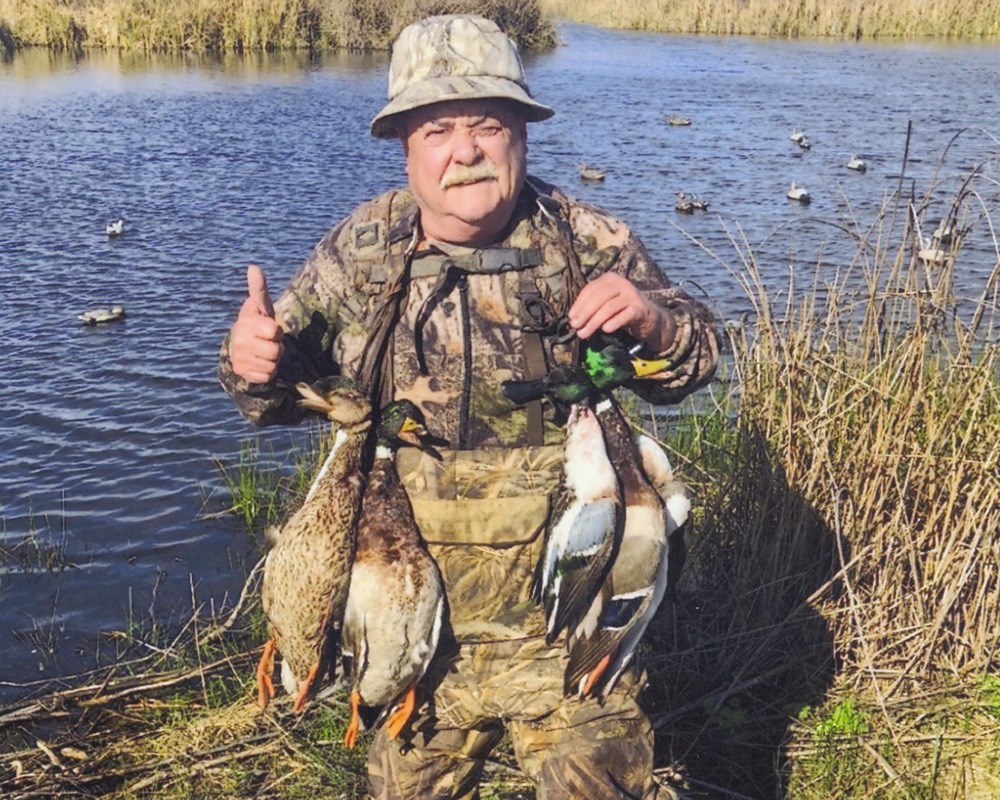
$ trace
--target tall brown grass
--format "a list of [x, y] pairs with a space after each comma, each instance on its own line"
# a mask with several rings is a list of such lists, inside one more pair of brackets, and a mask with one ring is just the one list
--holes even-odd
[[[1000, 196], [994, 179], [995, 157], [963, 178], [947, 218], [955, 233], [930, 261], [923, 241], [935, 227], [929, 201], [893, 199], [871, 227], [855, 230], [855, 259], [838, 267], [796, 268], [787, 287], [762, 278], [762, 255], [741, 243], [739, 275], [757, 312], [753, 329], [733, 328], [733, 359], [740, 382], [734, 429], [724, 436], [696, 430], [686, 469], [705, 505], [682, 586], [673, 638], [660, 641], [667, 654], [654, 660], [666, 711], [658, 717], [670, 749], [689, 765], [708, 763], [720, 782], [751, 797], [817, 798], [1000, 797], [1000, 247], [992, 225]], [[978, 262], [996, 263], [974, 297], [960, 297], [954, 277], [973, 259], [966, 247], [975, 238]], [[770, 756], [751, 765], [747, 750]]]
[[429, 14], [475, 12], [490, 16], [525, 49], [545, 48], [555, 43], [555, 29], [541, 14], [537, 0], [350, 0], [336, 3], [312, 0], [0, 0], [0, 42], [8, 48], [36, 45], [67, 49], [87, 47], [148, 51], [243, 52], [301, 49], [387, 50], [400, 30], [411, 22]]
[[1000, 6], [989, 0], [837, 0], [831, 3], [820, 0], [620, 0], [541, 0], [545, 14], [576, 21], [613, 27], [664, 32], [727, 35], [735, 34], [780, 37], [884, 38], [916, 38], [920, 37], [971, 38], [1000, 36]]

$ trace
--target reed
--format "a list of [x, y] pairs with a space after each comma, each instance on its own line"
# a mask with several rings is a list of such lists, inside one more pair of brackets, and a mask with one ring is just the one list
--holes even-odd
[[[755, 308], [755, 326], [731, 331], [733, 358], [740, 380], [738, 402], [720, 401], [716, 420], [735, 419], [736, 436], [704, 438], [718, 423], [698, 425], [699, 448], [677, 439], [672, 448], [693, 456], [683, 469], [702, 501], [673, 626], [654, 634], [651, 675], [665, 682], [656, 691], [665, 710], [654, 717], [671, 749], [724, 785], [749, 796], [816, 798], [996, 796], [1000, 789], [1000, 715], [996, 711], [1000, 634], [1000, 271], [1000, 250], [991, 219], [998, 202], [990, 160], [960, 178], [947, 218], [954, 232], [933, 260], [926, 258], [931, 195], [941, 198], [940, 183], [921, 201], [893, 198], [870, 228], [853, 228], [857, 254], [833, 275], [829, 263], [812, 274], [797, 265], [789, 286], [767, 285], [760, 270], [766, 256], [741, 244], [738, 274]], [[996, 264], [975, 297], [959, 297], [954, 280], [972, 240]], [[749, 764], [746, 751], [770, 752], [778, 762]]]
[[135, 51], [206, 52], [224, 53], [347, 48], [354, 50], [387, 50], [398, 32], [407, 24], [429, 14], [474, 11], [494, 18], [525, 50], [552, 46], [556, 41], [554, 27], [542, 17], [537, 0], [484, 0], [373, 0], [332, 3], [321, 0], [101, 0], [0, 0], [0, 43], [6, 49], [35, 45], [62, 49], [97, 48]]
[[994, 38], [1000, 35], [1000, 6], [987, 0], [886, 0], [824, 2], [820, 0], [622, 0], [542, 0], [543, 12], [554, 17], [611, 27], [662, 32], [781, 37], [826, 37], [842, 39], [905, 38]]

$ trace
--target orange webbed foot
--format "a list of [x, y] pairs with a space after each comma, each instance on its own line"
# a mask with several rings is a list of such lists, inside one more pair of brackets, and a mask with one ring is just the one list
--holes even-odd
[[274, 656], [277, 646], [276, 639], [272, 638], [265, 643], [261, 658], [258, 664], [256, 673], [258, 693], [258, 704], [262, 709], [266, 708], [275, 693], [272, 678], [274, 663]]
[[355, 745], [360, 727], [360, 718], [358, 708], [360, 701], [360, 693], [356, 691], [351, 693], [350, 698], [351, 718], [347, 729], [344, 736], [344, 747], [351, 750]]
[[415, 686], [411, 686], [407, 691], [403, 698], [389, 717], [387, 721], [387, 731], [389, 739], [394, 739], [398, 737], [414, 710], [415, 706]]
[[312, 683], [315, 679], [319, 668], [319, 663], [318, 661], [312, 665], [306, 678], [300, 684], [294, 702], [293, 707], [294, 713], [302, 713], [307, 702], [310, 688]]
[[591, 672], [586, 677], [580, 691], [580, 696], [583, 697], [589, 696], [594, 687], [603, 675], [609, 664], [611, 659], [611, 654], [609, 653], [602, 658]]

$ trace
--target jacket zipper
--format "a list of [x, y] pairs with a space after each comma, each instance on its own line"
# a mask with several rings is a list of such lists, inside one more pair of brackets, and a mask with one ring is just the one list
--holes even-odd
[[464, 449], [468, 447], [470, 421], [469, 416], [471, 399], [473, 359], [472, 355], [471, 326], [468, 291], [468, 278], [465, 272], [460, 272], [457, 281], [460, 297], [461, 322], [463, 343], [463, 385], [459, 410], [459, 449]]

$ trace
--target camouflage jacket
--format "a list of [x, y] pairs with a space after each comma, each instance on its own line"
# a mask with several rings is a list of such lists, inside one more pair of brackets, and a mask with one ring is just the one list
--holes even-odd
[[357, 378], [377, 400], [406, 397], [421, 405], [431, 430], [451, 443], [440, 461], [409, 447], [400, 450], [396, 462], [423, 538], [442, 573], [448, 596], [451, 628], [460, 641], [497, 641], [544, 634], [544, 618], [530, 598], [530, 583], [561, 476], [563, 428], [549, 406], [514, 407], [499, 390], [502, 380], [535, 377], [576, 357], [565, 315], [580, 283], [611, 269], [621, 273], [674, 314], [679, 328], [669, 356], [673, 368], [651, 380], [634, 381], [634, 390], [655, 403], [673, 403], [708, 381], [715, 367], [718, 347], [707, 309], [668, 281], [626, 226], [599, 209], [571, 200], [553, 187], [530, 181], [523, 190], [506, 236], [497, 245], [479, 250], [422, 243], [416, 204], [408, 190], [392, 191], [362, 206], [325, 236], [274, 306], [287, 335], [277, 380], [271, 385], [249, 385], [232, 372], [225, 341], [221, 350], [220, 379], [246, 417], [260, 424], [297, 422], [302, 416], [293, 384], [338, 372]]
[[[506, 447], [561, 442], [562, 430], [548, 409], [533, 442], [529, 434], [529, 410], [513, 406], [498, 389], [502, 380], [535, 377], [574, 358], [573, 336], [567, 337], [566, 315], [575, 283], [612, 270], [622, 274], [675, 316], [678, 334], [668, 354], [673, 367], [655, 380], [635, 381], [631, 388], [653, 403], [674, 403], [707, 382], [715, 369], [719, 346], [708, 309], [669, 281], [627, 226], [600, 209], [569, 198], [556, 188], [528, 178], [504, 240], [485, 249], [427, 245], [421, 241], [417, 208], [409, 190], [390, 191], [364, 205], [327, 233], [275, 304], [276, 316], [286, 331], [285, 353], [274, 385], [252, 385], [232, 373], [227, 342], [223, 343], [218, 374], [243, 415], [257, 424], [295, 423], [302, 418], [293, 384], [337, 372], [360, 378], [366, 364], [381, 363], [381, 397], [409, 397], [423, 408], [431, 428], [459, 449]], [[385, 330], [385, 343], [371, 341], [378, 330]]]

